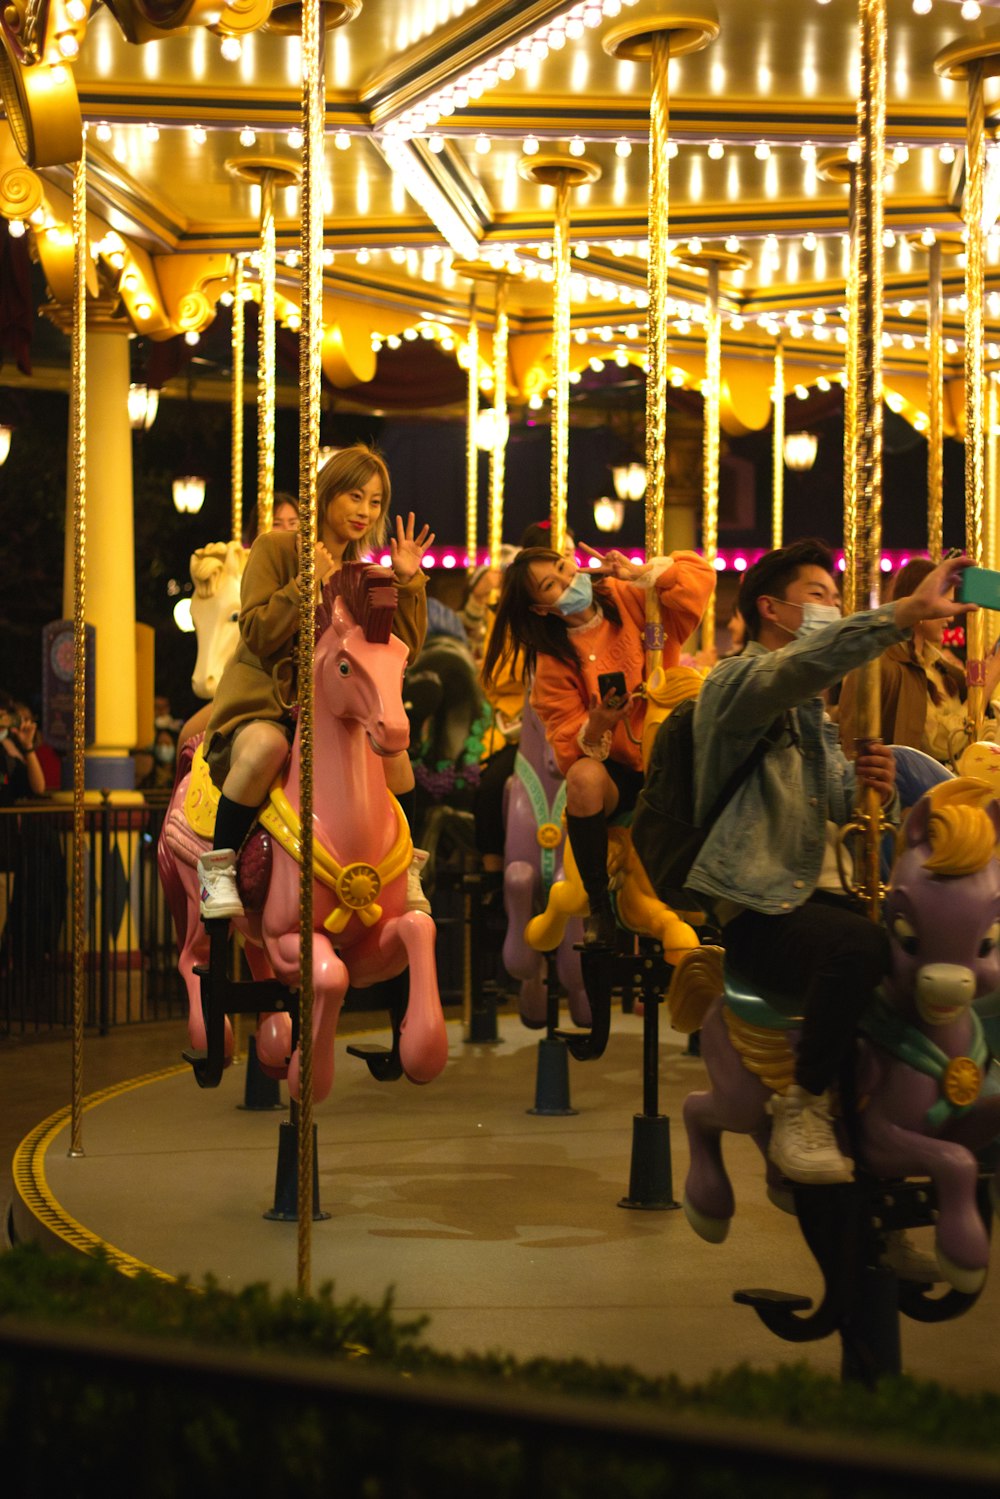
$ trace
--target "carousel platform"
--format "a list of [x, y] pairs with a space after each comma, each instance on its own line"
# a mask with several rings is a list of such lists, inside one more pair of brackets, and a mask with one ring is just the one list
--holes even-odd
[[[730, 1137], [725, 1147], [739, 1202], [728, 1243], [709, 1247], [695, 1236], [679, 1211], [630, 1211], [617, 1206], [628, 1184], [633, 1112], [640, 1106], [641, 1021], [617, 1015], [608, 1049], [601, 1060], [570, 1065], [573, 1116], [533, 1117], [538, 1036], [505, 1016], [498, 1047], [469, 1046], [453, 1022], [449, 1065], [431, 1087], [376, 1083], [340, 1041], [334, 1091], [316, 1110], [321, 1208], [331, 1215], [313, 1230], [313, 1284], [334, 1281], [337, 1295], [379, 1299], [391, 1285], [399, 1313], [429, 1315], [428, 1340], [449, 1351], [504, 1349], [520, 1356], [582, 1356], [695, 1379], [743, 1361], [762, 1368], [799, 1360], [835, 1374], [840, 1358], [836, 1339], [794, 1347], [780, 1342], [731, 1298], [734, 1288], [763, 1285], [817, 1296], [820, 1278], [795, 1224], [765, 1199], [760, 1159], [750, 1142]], [[12, 1237], [88, 1250], [98, 1240], [134, 1262], [198, 1281], [209, 1272], [232, 1289], [263, 1279], [275, 1288], [295, 1285], [296, 1225], [263, 1218], [273, 1203], [280, 1112], [244, 1112], [242, 1068], [237, 1064], [214, 1092], [198, 1090], [188, 1066], [164, 1066], [88, 1095], [83, 1158], [68, 1158], [69, 1124], [65, 1109], [39, 1121], [16, 1149], [10, 1222]], [[1000, 1389], [996, 1333], [1000, 1302], [1000, 1267], [995, 1265], [983, 1296], [967, 1317], [942, 1327], [903, 1323], [903, 1357], [906, 1371], [969, 1390]], [[682, 1055], [681, 1038], [672, 1036], [662, 1049], [661, 1106], [671, 1115], [675, 1195], [679, 1195], [688, 1164], [680, 1100], [703, 1080], [701, 1062]], [[0, 1074], [18, 1072], [23, 1111], [31, 1070], [47, 1047], [0, 1051]]]

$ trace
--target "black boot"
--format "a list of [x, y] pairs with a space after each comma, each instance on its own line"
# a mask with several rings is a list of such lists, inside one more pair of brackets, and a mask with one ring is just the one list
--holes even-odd
[[608, 835], [606, 818], [603, 812], [582, 817], [570, 814], [566, 816], [567, 829], [574, 856], [590, 906], [590, 914], [585, 923], [584, 941], [589, 945], [615, 946], [617, 938], [617, 925], [610, 901], [607, 876]]

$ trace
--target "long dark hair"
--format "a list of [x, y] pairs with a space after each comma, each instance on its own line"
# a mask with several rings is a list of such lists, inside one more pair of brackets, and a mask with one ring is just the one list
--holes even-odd
[[[563, 559], [560, 553], [544, 547], [522, 549], [506, 568], [483, 665], [483, 680], [490, 686], [505, 666], [512, 665], [518, 656], [522, 658], [526, 675], [533, 672], [538, 655], [550, 656], [575, 669], [579, 669], [579, 659], [570, 640], [568, 627], [564, 618], [556, 612], [536, 613], [533, 607], [537, 601], [533, 593], [529, 571], [531, 564], [541, 562], [558, 562]], [[615, 625], [621, 625], [621, 615], [609, 590], [596, 581], [594, 590], [605, 616]]]

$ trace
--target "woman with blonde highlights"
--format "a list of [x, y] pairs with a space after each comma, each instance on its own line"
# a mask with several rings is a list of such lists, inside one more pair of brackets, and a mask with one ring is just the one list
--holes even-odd
[[[221, 788], [213, 851], [199, 861], [202, 919], [235, 917], [244, 914], [236, 885], [236, 856], [273, 782], [284, 765], [292, 735], [291, 710], [295, 702], [294, 651], [300, 604], [299, 542], [297, 532], [273, 530], [256, 538], [241, 584], [240, 640], [219, 684], [205, 736], [205, 756], [216, 784]], [[358, 444], [335, 454], [320, 471], [317, 486], [316, 582], [321, 587], [345, 563], [386, 546], [391, 479], [381, 454]], [[433, 537], [425, 526], [417, 533], [412, 512], [405, 526], [398, 516], [389, 544], [392, 570], [399, 593], [393, 631], [407, 644], [411, 661], [421, 647], [426, 630], [425, 576], [420, 562]], [[414, 780], [408, 757], [403, 754], [386, 761], [386, 781], [410, 817]], [[419, 867], [425, 857], [417, 853], [411, 879], [411, 905], [429, 910], [419, 884]]]

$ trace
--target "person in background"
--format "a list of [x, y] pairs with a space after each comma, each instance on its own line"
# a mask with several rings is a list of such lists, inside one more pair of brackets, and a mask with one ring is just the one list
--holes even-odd
[[0, 799], [4, 805], [10, 805], [19, 800], [41, 796], [46, 792], [46, 777], [37, 753], [37, 726], [29, 708], [4, 694], [0, 694], [0, 773], [2, 780]]
[[[886, 743], [919, 749], [946, 765], [967, 743], [965, 702], [967, 695], [965, 672], [942, 652], [942, 638], [948, 619], [938, 617], [915, 624], [911, 638], [890, 646], [880, 657], [881, 739]], [[859, 671], [845, 677], [839, 701], [839, 722], [843, 751], [852, 759], [856, 752]], [[934, 570], [935, 564], [929, 558], [915, 558], [902, 566], [893, 581], [890, 598], [894, 601], [910, 597]], [[994, 650], [985, 661], [985, 696], [991, 704], [1000, 682], [1000, 656]]]
[[274, 496], [272, 516], [272, 530], [296, 532], [300, 529], [300, 521], [298, 503], [290, 493], [278, 491]]
[[173, 787], [176, 769], [177, 751], [177, 736], [170, 728], [157, 728], [153, 746], [153, 765], [149, 772], [137, 786], [138, 790], [168, 791]]

